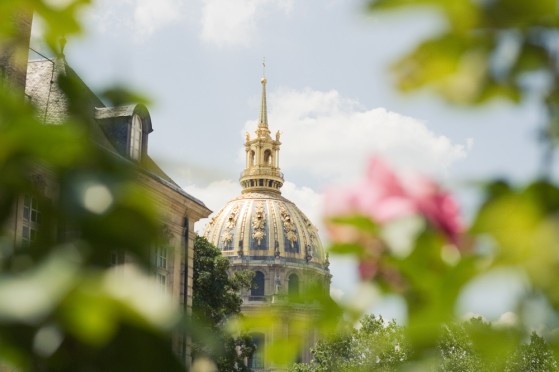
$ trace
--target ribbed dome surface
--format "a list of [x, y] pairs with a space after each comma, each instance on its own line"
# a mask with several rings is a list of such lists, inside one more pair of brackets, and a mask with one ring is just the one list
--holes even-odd
[[206, 226], [204, 236], [221, 250], [224, 256], [238, 256], [249, 257], [254, 260], [281, 257], [293, 261], [304, 262], [318, 266], [322, 266], [327, 264], [326, 256], [315, 226], [310, 221], [298, 208], [295, 204], [283, 197], [279, 193], [267, 192], [248, 192], [229, 202], [219, 211], [215, 215]]

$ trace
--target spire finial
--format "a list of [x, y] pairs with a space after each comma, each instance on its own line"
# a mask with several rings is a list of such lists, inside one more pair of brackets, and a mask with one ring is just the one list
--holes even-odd
[[261, 128], [268, 128], [267, 110], [266, 91], [266, 86], [267, 80], [265, 76], [265, 60], [264, 58], [262, 63], [263, 69], [263, 76], [261, 80], [262, 85], [262, 89], [261, 106], [259, 122], [258, 127]]
[[246, 155], [246, 163], [245, 170], [241, 173], [240, 182], [243, 189], [242, 193], [259, 192], [268, 192], [280, 194], [280, 190], [284, 182], [283, 175], [280, 170], [279, 164], [280, 136], [280, 132], [276, 133], [276, 140], [272, 139], [270, 131], [268, 127], [266, 91], [265, 59], [262, 63], [263, 72], [261, 81], [262, 87], [261, 105], [258, 126], [255, 131], [256, 137], [251, 138], [247, 132], [245, 145]]

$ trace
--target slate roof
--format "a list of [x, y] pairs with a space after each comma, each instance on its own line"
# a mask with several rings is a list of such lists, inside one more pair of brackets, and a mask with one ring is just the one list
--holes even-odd
[[[28, 61], [27, 75], [25, 93], [32, 104], [37, 108], [39, 118], [45, 125], [60, 125], [68, 118], [69, 104], [57, 82], [58, 77], [62, 74], [72, 76], [78, 84], [79, 92], [84, 98], [91, 111], [91, 119], [89, 123], [93, 141], [100, 146], [109, 151], [124, 161], [131, 161], [118, 151], [118, 139], [112, 139], [104, 129], [101, 123], [107, 124], [112, 121], [130, 117], [136, 113], [141, 112], [146, 119], [148, 127], [148, 133], [153, 131], [150, 117], [145, 106], [136, 104], [114, 107], [107, 107], [68, 65], [64, 59], [51, 60], [47, 59]], [[139, 165], [140, 169], [146, 174], [161, 183], [200, 205], [206, 207], [204, 203], [186, 192], [169, 176], [146, 154]]]

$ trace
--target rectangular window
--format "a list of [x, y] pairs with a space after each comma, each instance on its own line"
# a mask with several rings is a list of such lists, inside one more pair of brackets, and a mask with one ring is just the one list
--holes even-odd
[[23, 202], [23, 208], [22, 231], [22, 236], [21, 236], [23, 245], [27, 246], [36, 239], [39, 225], [41, 221], [41, 215], [40, 211], [39, 202], [37, 198], [28, 195], [24, 195]]
[[157, 273], [156, 278], [157, 281], [159, 285], [161, 291], [164, 292], [166, 291], [167, 279], [167, 275], [164, 273]]
[[167, 269], [167, 257], [168, 257], [167, 253], [167, 248], [162, 248], [158, 247], [160, 248], [156, 248], [156, 251], [155, 264], [158, 269]]
[[248, 359], [247, 363], [247, 367], [252, 368], [264, 368], [264, 353], [265, 343], [264, 334], [254, 334], [251, 335], [255, 348], [254, 354]]
[[156, 282], [157, 282], [159, 287], [162, 292], [166, 292], [167, 286], [167, 278], [169, 270], [168, 251], [169, 247], [165, 246], [163, 247], [155, 247], [152, 252], [152, 259], [155, 277]]

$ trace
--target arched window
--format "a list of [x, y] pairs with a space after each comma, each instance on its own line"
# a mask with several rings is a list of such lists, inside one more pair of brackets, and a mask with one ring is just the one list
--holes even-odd
[[264, 163], [267, 165], [272, 165], [272, 154], [270, 150], [268, 149], [269, 150], [265, 150], [264, 155]]
[[250, 162], [250, 166], [253, 166], [255, 163], [255, 153], [256, 152], [252, 151], [250, 153], [250, 159], [249, 157]]
[[141, 159], [142, 145], [142, 124], [140, 119], [138, 115], [134, 115], [132, 119], [132, 123], [130, 131], [130, 157], [134, 160], [138, 161]]
[[254, 276], [252, 280], [251, 291], [251, 300], [261, 301], [264, 300], [265, 290], [265, 276], [262, 272], [258, 271], [256, 271]]
[[255, 350], [252, 356], [248, 358], [247, 367], [252, 368], [264, 368], [264, 359], [265, 339], [265, 335], [261, 333], [254, 333], [250, 335], [255, 346]]
[[290, 298], [296, 297], [299, 293], [299, 280], [297, 275], [292, 273], [289, 277], [288, 282], [288, 294]]

